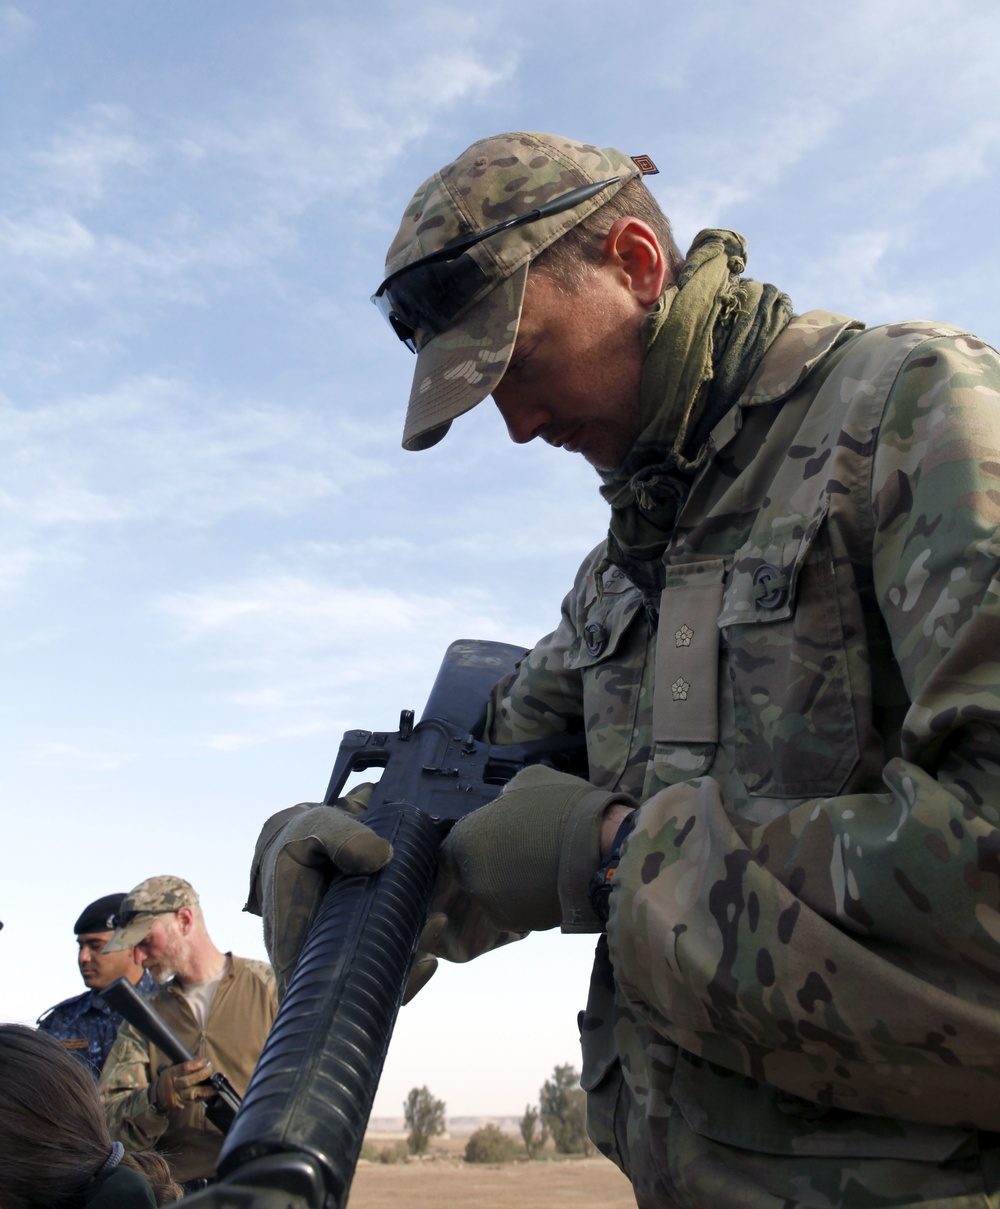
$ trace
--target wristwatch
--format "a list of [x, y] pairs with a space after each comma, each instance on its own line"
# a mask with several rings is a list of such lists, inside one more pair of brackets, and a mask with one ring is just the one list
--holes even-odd
[[591, 879], [589, 887], [589, 900], [594, 913], [602, 923], [606, 924], [609, 918], [610, 898], [613, 876], [618, 866], [624, 842], [634, 828], [637, 811], [633, 810], [622, 821], [617, 830], [607, 855]]

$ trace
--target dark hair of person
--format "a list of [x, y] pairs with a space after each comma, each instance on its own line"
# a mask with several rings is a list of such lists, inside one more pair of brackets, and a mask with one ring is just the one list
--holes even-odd
[[[75, 1209], [83, 1204], [83, 1194], [113, 1150], [103, 1107], [91, 1072], [47, 1034], [18, 1024], [0, 1024], [0, 1205], [5, 1209]], [[175, 1202], [183, 1192], [172, 1179], [165, 1159], [151, 1152], [125, 1154], [120, 1164], [140, 1173], [151, 1186], [157, 1205]]]
[[641, 178], [636, 178], [625, 185], [606, 203], [593, 212], [532, 260], [532, 268], [541, 270], [570, 293], [577, 289], [587, 268], [598, 264], [602, 258], [604, 240], [614, 223], [624, 217], [638, 217], [653, 230], [665, 254], [669, 278], [675, 281], [685, 260], [676, 244], [669, 221]]

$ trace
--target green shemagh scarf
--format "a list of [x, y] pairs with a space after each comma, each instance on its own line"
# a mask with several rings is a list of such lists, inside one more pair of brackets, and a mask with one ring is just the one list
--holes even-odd
[[598, 585], [608, 565], [617, 564], [643, 592], [649, 609], [657, 610], [666, 572], [660, 559], [697, 469], [706, 458], [708, 433], [739, 398], [771, 343], [791, 320], [791, 300], [773, 286], [742, 278], [748, 252], [744, 238], [733, 231], [702, 230], [693, 243], [676, 284], [669, 286], [644, 321], [642, 333], [644, 360], [641, 387], [641, 433], [619, 470], [603, 473], [602, 494], [612, 507], [607, 559], [598, 574]]

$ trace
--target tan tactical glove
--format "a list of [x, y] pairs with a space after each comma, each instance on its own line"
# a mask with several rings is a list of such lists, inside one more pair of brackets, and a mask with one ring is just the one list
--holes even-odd
[[193, 1102], [211, 1099], [216, 1093], [215, 1088], [205, 1082], [213, 1073], [212, 1063], [205, 1059], [194, 1059], [163, 1068], [149, 1090], [150, 1103], [159, 1113], [165, 1113], [186, 1107]]
[[439, 956], [455, 963], [465, 962], [512, 941], [522, 939], [525, 933], [499, 929], [490, 920], [482, 908], [474, 902], [443, 864], [439, 869], [437, 881], [425, 924], [421, 933], [402, 1002], [406, 1004], [423, 988], [436, 971]]
[[[618, 802], [633, 808], [635, 804], [627, 795], [601, 791], [582, 779], [541, 766], [532, 766], [520, 772], [494, 801], [457, 822], [442, 848], [442, 866], [472, 903], [480, 907], [496, 930], [514, 934], [560, 926], [564, 932], [584, 933], [604, 930], [589, 902], [590, 881], [601, 862], [599, 840], [605, 809]], [[447, 957], [450, 945], [463, 946], [462, 926], [469, 921], [461, 917], [449, 918], [433, 950]]]
[[265, 946], [274, 969], [279, 997], [283, 995], [312, 921], [334, 873], [369, 874], [383, 867], [392, 855], [391, 845], [355, 818], [366, 808], [373, 786], [359, 786], [336, 806], [303, 804], [278, 813], [266, 822], [257, 843], [253, 861], [249, 899], [245, 909], [263, 916]]
[[[561, 923], [564, 931], [593, 932], [603, 930], [589, 903], [590, 880], [600, 863], [599, 841], [602, 819], [608, 807], [619, 802], [631, 810], [635, 804], [628, 796], [598, 790], [583, 780], [536, 765], [514, 777], [499, 799], [457, 823], [444, 845], [437, 883], [402, 1002], [407, 1004], [435, 973], [438, 958], [462, 963], [525, 936], [529, 930], [553, 927]], [[515, 915], [506, 908], [507, 895], [513, 900]]]

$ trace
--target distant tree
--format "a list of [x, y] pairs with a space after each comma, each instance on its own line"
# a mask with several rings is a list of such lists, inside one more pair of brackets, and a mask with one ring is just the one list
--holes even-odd
[[579, 1073], [569, 1064], [555, 1067], [551, 1078], [544, 1083], [540, 1091], [540, 1117], [551, 1134], [557, 1152], [565, 1154], [590, 1154], [593, 1148], [586, 1133], [586, 1111], [585, 1094], [579, 1085]]
[[497, 1125], [490, 1123], [477, 1130], [470, 1136], [465, 1149], [465, 1161], [472, 1163], [501, 1163], [513, 1161], [516, 1151], [516, 1144], [514, 1139], [502, 1131]]
[[533, 1160], [543, 1149], [549, 1135], [548, 1127], [542, 1122], [539, 1109], [529, 1104], [519, 1124], [520, 1131], [528, 1157]]
[[568, 1105], [566, 1117], [566, 1132], [568, 1137], [572, 1139], [570, 1147], [565, 1153], [581, 1153], [586, 1156], [594, 1154], [594, 1147], [587, 1132], [586, 1123], [586, 1092], [578, 1086], [568, 1092]]
[[426, 1152], [431, 1137], [445, 1133], [445, 1102], [433, 1098], [427, 1087], [411, 1089], [404, 1104], [404, 1119], [409, 1130], [408, 1141], [410, 1152], [414, 1154], [421, 1154]]

